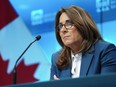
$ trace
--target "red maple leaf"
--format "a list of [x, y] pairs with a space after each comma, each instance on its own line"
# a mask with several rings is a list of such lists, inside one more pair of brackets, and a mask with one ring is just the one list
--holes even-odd
[[[24, 60], [20, 60], [22, 61], [18, 64], [17, 69], [17, 82], [15, 83], [19, 84], [21, 83], [34, 82], [38, 80], [33, 77], [35, 76], [33, 76], [36, 69], [39, 64], [28, 65], [28, 66], [24, 64]], [[12, 85], [13, 83], [13, 70], [12, 72], [8, 74], [7, 72], [7, 68], [8, 66], [9, 60], [5, 61], [3, 60], [1, 54], [0, 56], [0, 67], [1, 65], [0, 70], [0, 86], [8, 85]]]

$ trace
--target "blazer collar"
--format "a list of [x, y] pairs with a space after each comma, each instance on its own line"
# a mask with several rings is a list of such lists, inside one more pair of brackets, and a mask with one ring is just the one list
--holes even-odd
[[80, 76], [86, 76], [88, 73], [89, 68], [91, 64], [92, 59], [93, 59], [94, 45], [86, 52], [86, 53], [82, 55], [82, 59], [80, 72]]

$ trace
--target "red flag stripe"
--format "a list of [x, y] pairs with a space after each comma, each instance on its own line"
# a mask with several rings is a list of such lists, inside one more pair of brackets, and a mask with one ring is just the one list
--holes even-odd
[[15, 11], [9, 1], [10, 0], [0, 0], [0, 30], [6, 25], [16, 18], [17, 17], [18, 17], [17, 13]]

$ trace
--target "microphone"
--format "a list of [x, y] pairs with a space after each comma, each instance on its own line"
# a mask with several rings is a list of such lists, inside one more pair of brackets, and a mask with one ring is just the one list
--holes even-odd
[[21, 58], [23, 55], [34, 42], [40, 40], [41, 38], [41, 36], [39, 35], [35, 37], [37, 38], [36, 39], [30, 43], [27, 47], [19, 57], [16, 61], [13, 69], [13, 84], [16, 84], [17, 80], [17, 73], [16, 66], [18, 62]]

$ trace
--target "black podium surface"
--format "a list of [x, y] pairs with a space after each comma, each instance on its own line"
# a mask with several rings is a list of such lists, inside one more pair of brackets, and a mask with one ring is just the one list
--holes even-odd
[[3, 86], [6, 87], [116, 87], [116, 74], [108, 74], [110, 75], [105, 75], [95, 76], [87, 77], [83, 77], [72, 79], [65, 79], [61, 80], [53, 81], [40, 82], [34, 83], [20, 84], [8, 86]]

